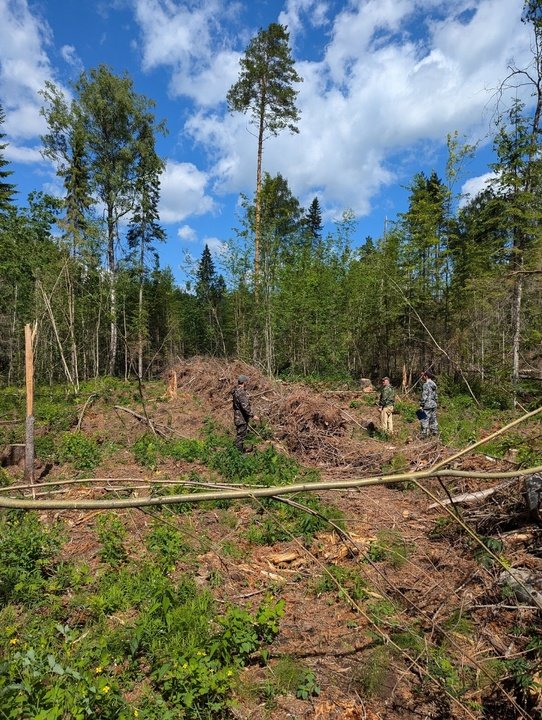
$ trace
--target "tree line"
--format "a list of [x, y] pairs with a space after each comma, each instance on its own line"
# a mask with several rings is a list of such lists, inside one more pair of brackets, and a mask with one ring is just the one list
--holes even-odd
[[[53, 162], [65, 190], [61, 199], [33, 191], [25, 207], [15, 203], [16, 185], [5, 156], [5, 135], [0, 132], [0, 371], [4, 383], [20, 383], [24, 374], [22, 325], [38, 320], [37, 375], [43, 381], [65, 380], [77, 390], [81, 381], [104, 374], [149, 377], [161, 372], [178, 357], [200, 354], [242, 357], [275, 374], [353, 377], [389, 374], [397, 378], [430, 366], [460, 380], [474, 395], [494, 386], [514, 390], [522, 378], [542, 376], [541, 230], [542, 190], [541, 144], [542, 78], [540, 1], [525, 2], [524, 19], [533, 33], [533, 65], [526, 69], [513, 68], [503, 86], [531, 84], [535, 102], [526, 106], [519, 98], [501, 107], [494, 126], [492, 179], [474, 199], [461, 198], [457, 191], [463, 165], [476, 150], [450, 134], [445, 175], [417, 173], [410, 181], [408, 209], [385, 227], [383, 234], [355, 247], [357, 224], [352, 212], [346, 210], [331, 232], [324, 233], [319, 197], [305, 209], [290, 189], [287, 178], [263, 171], [264, 137], [285, 130], [297, 132], [296, 86], [300, 81], [289, 49], [287, 28], [276, 23], [259, 32], [242, 57], [239, 78], [225, 98], [231, 111], [247, 113], [257, 129], [257, 172], [255, 196], [242, 198], [239, 220], [217, 261], [206, 247], [191, 269], [191, 281], [184, 290], [177, 286], [170, 269], [159, 267], [157, 246], [165, 237], [158, 211], [162, 162], [154, 144], [166, 125], [155, 118], [153, 101], [137, 93], [129, 75], [117, 76], [106, 65], [81, 73], [69, 102], [55, 85], [47, 83], [42, 92], [47, 131], [42, 140], [42, 153]], [[6, 116], [0, 107], [0, 130]]]

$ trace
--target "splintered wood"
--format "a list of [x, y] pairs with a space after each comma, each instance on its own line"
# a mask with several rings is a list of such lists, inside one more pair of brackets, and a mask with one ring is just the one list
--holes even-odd
[[177, 398], [177, 374], [173, 369], [169, 375], [168, 386], [165, 393], [166, 397], [173, 399]]

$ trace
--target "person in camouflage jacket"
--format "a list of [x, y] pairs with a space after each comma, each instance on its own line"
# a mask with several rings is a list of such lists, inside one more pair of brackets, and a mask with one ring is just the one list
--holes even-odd
[[421, 373], [421, 378], [423, 381], [422, 392], [420, 400], [420, 409], [422, 412], [420, 417], [421, 433], [423, 437], [427, 437], [430, 433], [436, 436], [439, 432], [437, 416], [438, 398], [437, 386], [434, 380], [434, 376], [432, 372], [428, 370]]
[[392, 435], [394, 430], [393, 427], [393, 416], [395, 397], [395, 390], [391, 385], [389, 377], [384, 377], [382, 380], [382, 387], [379, 398], [378, 404], [380, 412], [381, 428], [387, 434]]
[[257, 416], [253, 415], [249, 398], [246, 389], [246, 384], [248, 381], [248, 377], [244, 375], [239, 375], [237, 385], [232, 391], [234, 424], [236, 429], [236, 433], [235, 446], [240, 452], [244, 452], [244, 444], [248, 431], [248, 423], [251, 418], [258, 420]]

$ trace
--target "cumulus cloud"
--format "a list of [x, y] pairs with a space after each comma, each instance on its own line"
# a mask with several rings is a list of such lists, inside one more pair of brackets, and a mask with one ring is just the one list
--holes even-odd
[[199, 215], [213, 211], [215, 206], [213, 199], [205, 192], [208, 181], [208, 176], [199, 170], [191, 163], [185, 163], [169, 160], [161, 177], [161, 194], [159, 210], [161, 221], [165, 223], [181, 222], [190, 215]]
[[[378, 195], [387, 186], [409, 180], [414, 162], [427, 166], [452, 130], [474, 138], [487, 135], [495, 89], [506, 74], [511, 61], [524, 68], [530, 60], [529, 28], [520, 22], [521, 4], [514, 0], [371, 0], [286, 0], [277, 7], [277, 20], [289, 26], [295, 56], [303, 57], [303, 42], [309, 39], [313, 53], [296, 65], [304, 81], [299, 87], [298, 105], [301, 111], [298, 136], [284, 132], [265, 141], [264, 170], [284, 174], [293, 192], [305, 200], [318, 194], [325, 212], [351, 207], [358, 215], [368, 214]], [[192, 163], [170, 160], [162, 177], [161, 221], [181, 223], [190, 216], [216, 211], [213, 195], [254, 191], [256, 170], [256, 141], [246, 116], [226, 112], [225, 93], [238, 76], [240, 58], [250, 37], [247, 25], [242, 26], [240, 9], [250, 9], [249, 1], [209, 0], [129, 0], [138, 26], [142, 68], [150, 73], [160, 68], [168, 70], [170, 95], [189, 100], [178, 108], [185, 116], [184, 135], [203, 151], [204, 171]], [[56, 77], [46, 51], [52, 47], [52, 32], [34, 4], [30, 12], [27, 0], [0, 0], [0, 95], [7, 116], [3, 129], [8, 135], [7, 159], [30, 163], [40, 159], [35, 140], [45, 129], [38, 90]], [[64, 45], [59, 52], [67, 64], [79, 62], [73, 45]], [[112, 18], [118, 3], [107, 3]], [[186, 224], [179, 231], [179, 238], [190, 231]]]
[[476, 177], [473, 177], [464, 182], [461, 189], [461, 194], [462, 198], [460, 204], [462, 207], [481, 192], [487, 188], [489, 183], [497, 178], [496, 174], [492, 172], [489, 172]]
[[53, 72], [45, 48], [51, 42], [51, 31], [45, 20], [31, 13], [26, 0], [0, 0], [0, 46], [2, 50], [0, 61], [0, 94], [6, 115], [4, 129], [9, 138], [23, 140], [34, 138], [45, 131], [44, 121], [39, 112], [41, 101], [37, 92], [44, 87], [45, 81], [53, 79]]
[[285, 9], [279, 15], [278, 22], [286, 26], [290, 35], [290, 43], [295, 46], [297, 36], [305, 34], [307, 27], [321, 27], [327, 25], [329, 21], [328, 15], [329, 9], [329, 3], [321, 0], [287, 0]]
[[188, 225], [184, 225], [178, 229], [177, 233], [178, 237], [185, 241], [192, 242], [197, 240], [197, 233], [194, 228]]
[[235, 12], [235, 3], [228, 9], [227, 4], [217, 0], [197, 0], [189, 5], [173, 3], [169, 0], [135, 0], [135, 12], [142, 36], [142, 56], [143, 68], [148, 71], [163, 66], [171, 68], [170, 93], [174, 96], [185, 95], [202, 105], [211, 105], [224, 100], [227, 91], [237, 73], [239, 55], [224, 46], [225, 38], [220, 22]]
[[[511, 56], [519, 66], [526, 66], [529, 52], [528, 31], [520, 20], [521, 10], [516, 0], [459, 0], [451, 5], [440, 0], [351, 0], [335, 15], [327, 30], [330, 39], [320, 60], [297, 62], [297, 68], [304, 81], [299, 87], [298, 105], [301, 111], [298, 136], [285, 133], [265, 141], [264, 168], [271, 173], [282, 172], [297, 195], [305, 197], [317, 190], [328, 208], [351, 207], [360, 216], [368, 213], [378, 192], [392, 183], [404, 181], [404, 169], [395, 159], [408, 149], [442, 147], [448, 133], [456, 130], [476, 136], [486, 136], [496, 87], [506, 74]], [[247, 117], [223, 115], [219, 109], [199, 108], [186, 123], [186, 131], [215, 157], [214, 186], [217, 192], [252, 191], [255, 184], [256, 140], [247, 133]], [[303, 14], [319, 4], [314, 0], [289, 0], [281, 18], [296, 27]]]

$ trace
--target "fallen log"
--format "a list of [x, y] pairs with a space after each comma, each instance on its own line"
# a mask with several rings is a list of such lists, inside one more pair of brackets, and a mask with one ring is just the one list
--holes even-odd
[[511, 485], [515, 481], [514, 480], [505, 482], [484, 490], [468, 493], [464, 493], [442, 500], [438, 503], [434, 503], [428, 506], [428, 510], [434, 509], [443, 505], [458, 504], [478, 501], [490, 496], [496, 492]]

